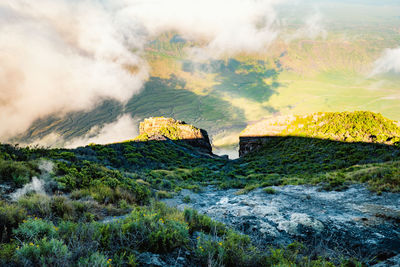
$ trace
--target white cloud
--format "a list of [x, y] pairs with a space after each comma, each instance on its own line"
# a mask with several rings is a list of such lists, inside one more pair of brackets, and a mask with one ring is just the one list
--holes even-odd
[[326, 29], [325, 28], [323, 15], [320, 12], [316, 10], [314, 14], [310, 16], [305, 19], [302, 27], [297, 30], [296, 31], [296, 32], [286, 37], [286, 42], [290, 42], [294, 40], [304, 38], [315, 39], [319, 37], [323, 38], [321, 39], [326, 39], [328, 33]]
[[378, 60], [376, 60], [374, 64], [374, 68], [371, 74], [371, 76], [391, 72], [400, 73], [400, 46], [399, 48], [391, 49], [386, 49]]
[[[215, 56], [243, 51], [257, 52], [265, 50], [277, 37], [280, 31], [280, 21], [275, 8], [287, 0], [83, 0], [5, 0], [0, 3], [0, 124], [0, 140], [5, 140], [28, 129], [35, 120], [52, 114], [63, 116], [69, 112], [91, 109], [105, 99], [113, 99], [124, 103], [140, 90], [148, 75], [147, 65], [143, 57], [143, 50], [146, 42], [164, 31], [175, 30], [187, 39], [202, 40], [203, 47], [194, 48], [191, 52]], [[306, 20], [305, 25], [298, 33], [313, 38], [326, 34], [321, 22], [321, 16], [317, 14]]]
[[77, 138], [69, 142], [65, 145], [68, 148], [74, 148], [87, 145], [90, 143], [103, 144], [114, 142], [119, 142], [132, 139], [138, 135], [138, 121], [134, 120], [130, 115], [126, 114], [117, 119], [116, 121], [105, 125], [101, 127], [96, 126], [91, 129], [84, 137]]
[[125, 1], [133, 4], [127, 12], [141, 21], [150, 34], [156, 34], [161, 31], [166, 30], [175, 29], [188, 38], [197, 38], [202, 37], [208, 40], [208, 48], [213, 51], [222, 52], [235, 52], [243, 50], [258, 51], [266, 47], [276, 37], [277, 31], [275, 24], [277, 20], [276, 14], [274, 6], [283, 1], [275, 0], [204, 0], [200, 1], [194, 0], [173, 0], [165, 1], [160, 0], [156, 1]]
[[[107, 10], [97, 1], [43, 0], [38, 1], [15, 0], [0, 3], [0, 123], [0, 137], [5, 138], [26, 130], [35, 119], [54, 113], [61, 115], [71, 111], [84, 110], [90, 109], [104, 99], [109, 98], [124, 102], [130, 99], [134, 93], [138, 93], [146, 76], [145, 64], [138, 55], [133, 54], [130, 49], [135, 46], [125, 32], [120, 30], [122, 26], [115, 19], [115, 14]], [[126, 66], [140, 66], [139, 71], [133, 75], [127, 70]]]

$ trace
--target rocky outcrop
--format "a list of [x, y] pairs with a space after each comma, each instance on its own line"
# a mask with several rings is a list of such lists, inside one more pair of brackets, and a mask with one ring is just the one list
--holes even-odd
[[[329, 257], [336, 257], [337, 253], [359, 258], [371, 264], [380, 261], [384, 261], [400, 253], [400, 234], [398, 230], [400, 221], [400, 194], [392, 193], [383, 193], [379, 196], [369, 191], [361, 185], [354, 185], [343, 191], [322, 192], [319, 187], [303, 186], [292, 186], [274, 187], [274, 194], [268, 194], [260, 188], [245, 194], [238, 194], [236, 189], [220, 190], [210, 186], [197, 193], [187, 190], [182, 190], [175, 198], [162, 200], [167, 204], [183, 210], [186, 207], [193, 208], [219, 221], [223, 222], [252, 237], [257, 242], [264, 245], [285, 246], [296, 241], [303, 243], [311, 249]], [[387, 266], [396, 266], [387, 262]], [[399, 258], [394, 258], [389, 261], [394, 261]], [[191, 199], [188, 204], [186, 199]]]
[[152, 117], [146, 119], [140, 123], [139, 129], [140, 131], [140, 135], [136, 140], [155, 140], [160, 141], [169, 139], [182, 141], [196, 148], [205, 153], [212, 154], [212, 147], [208, 135], [206, 131], [195, 127], [182, 121], [176, 120], [171, 118], [157, 117]]

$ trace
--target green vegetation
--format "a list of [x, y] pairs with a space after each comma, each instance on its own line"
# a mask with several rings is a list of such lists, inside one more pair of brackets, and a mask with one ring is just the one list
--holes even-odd
[[[396, 175], [391, 176], [391, 173], [395, 174], [398, 170], [398, 164], [389, 162], [400, 160], [400, 148], [395, 146], [379, 144], [359, 143], [350, 143], [320, 139], [300, 137], [275, 137], [270, 140], [267, 145], [254, 152], [249, 154], [235, 162], [236, 167], [232, 175], [238, 178], [233, 183], [239, 184], [243, 183], [248, 184], [262, 184], [263, 186], [297, 184], [329, 184], [330, 186], [324, 188], [331, 189], [338, 189], [339, 185], [355, 183], [368, 183], [373, 191], [389, 191], [398, 192], [400, 188], [400, 178]], [[354, 169], [356, 165], [360, 169], [368, 169], [373, 162], [377, 172], [388, 173], [388, 175], [378, 176], [371, 175], [367, 176], [355, 175], [349, 179], [339, 174]], [[390, 186], [381, 186], [389, 183]], [[392, 166], [389, 171], [387, 166]]]
[[373, 142], [380, 143], [395, 144], [400, 141], [400, 126], [393, 121], [386, 118], [380, 114], [364, 111], [358, 111], [354, 112], [336, 112], [318, 113], [306, 116], [296, 116], [296, 119], [289, 124], [281, 134], [283, 135], [300, 136], [314, 138], [326, 139], [350, 142]]
[[[353, 183], [365, 183], [372, 190], [378, 193], [386, 191], [400, 192], [400, 147], [393, 145], [359, 142], [342, 142], [325, 139], [293, 136], [274, 138], [260, 149], [234, 161], [200, 154], [194, 148], [179, 140], [155, 141], [131, 141], [107, 145], [91, 145], [72, 150], [20, 147], [0, 145], [0, 166], [2, 193], [0, 203], [0, 265], [47, 265], [56, 266], [68, 264], [74, 266], [88, 266], [95, 262], [98, 266], [137, 266], [140, 262], [140, 255], [145, 252], [157, 253], [169, 257], [182, 250], [190, 256], [191, 264], [203, 266], [210, 264], [232, 266], [294, 266], [321, 266], [340, 265], [341, 260], [309, 257], [307, 248], [297, 244], [284, 248], [267, 248], [258, 246], [251, 239], [208, 217], [190, 209], [179, 211], [161, 204], [157, 200], [171, 197], [184, 188], [199, 192], [205, 185], [214, 185], [223, 188], [239, 188], [237, 194], [244, 194], [261, 187], [266, 194], [273, 194], [277, 191], [270, 187], [291, 184], [315, 184], [326, 190], [341, 190]], [[327, 115], [332, 127], [317, 130], [324, 133], [334, 132], [341, 125], [348, 127], [349, 136], [364, 136], [364, 132], [346, 123], [339, 124], [338, 119], [357, 118], [358, 124], [378, 129], [376, 133], [397, 134], [392, 122], [376, 115], [365, 113]], [[8, 198], [8, 194], [30, 182], [34, 175], [44, 180], [46, 196], [30, 192], [13, 202]], [[42, 162], [52, 162], [53, 169], [45, 172], [41, 166]], [[320, 122], [316, 120], [302, 130], [311, 132]], [[185, 203], [193, 201], [187, 196]]]
[[[45, 265], [56, 266], [94, 266], [137, 266], [137, 257], [142, 252], [170, 253], [177, 249], [188, 251], [191, 255], [191, 263], [204, 266], [212, 261], [216, 264], [223, 264], [227, 266], [271, 266], [275, 264], [293, 264], [298, 261], [296, 256], [306, 251], [300, 246], [291, 246], [286, 249], [268, 250], [263, 251], [253, 245], [249, 237], [238, 233], [219, 223], [214, 222], [204, 215], [200, 215], [192, 210], [178, 211], [158, 202], [146, 207], [135, 207], [125, 219], [116, 219], [111, 223], [93, 222], [74, 222], [66, 220], [60, 220], [56, 223], [48, 219], [34, 218], [28, 218], [14, 228], [13, 235], [18, 241], [13, 241], [1, 244], [0, 263], [4, 264], [30, 266], [41, 266]], [[299, 266], [334, 266], [323, 260], [311, 260], [303, 258]]]
[[263, 189], [264, 192], [268, 194], [275, 194], [276, 192], [276, 190], [275, 189], [270, 187], [267, 187]]

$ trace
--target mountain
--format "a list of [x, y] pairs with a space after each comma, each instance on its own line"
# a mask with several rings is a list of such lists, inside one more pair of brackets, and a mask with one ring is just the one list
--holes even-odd
[[[71, 265], [98, 262], [100, 266], [117, 265], [190, 266], [207, 265], [210, 261], [227, 266], [268, 266], [278, 264], [294, 264], [319, 266], [370, 263], [385, 260], [398, 253], [398, 241], [395, 232], [400, 216], [390, 205], [399, 196], [389, 192], [400, 192], [400, 149], [395, 143], [386, 145], [387, 139], [379, 139], [385, 135], [394, 136], [400, 132], [396, 123], [372, 112], [323, 113], [292, 117], [284, 130], [285, 135], [266, 136], [272, 139], [236, 160], [210, 154], [207, 133], [193, 126], [168, 118], [150, 118], [141, 123], [141, 135], [138, 139], [105, 145], [92, 144], [74, 149], [52, 149], [21, 147], [4, 144], [0, 145], [0, 219], [1, 237], [0, 263], [7, 266], [52, 264], [57, 265]], [[253, 200], [270, 201], [291, 197], [311, 212], [315, 207], [307, 207], [309, 198], [320, 201], [335, 199], [338, 195], [330, 190], [338, 190], [345, 198], [356, 192], [363, 203], [376, 203], [366, 211], [364, 205], [356, 202], [354, 211], [335, 201], [327, 203], [334, 212], [344, 212], [354, 218], [349, 221], [331, 216], [329, 220], [310, 214], [300, 212], [298, 207], [292, 203], [293, 211], [286, 210], [289, 221], [263, 206], [263, 210], [255, 210], [256, 206], [239, 207]], [[296, 186], [314, 184], [327, 193], [311, 192], [309, 186], [300, 187], [301, 192], [309, 192], [313, 195], [297, 195]], [[218, 210], [214, 201], [208, 202], [219, 195], [236, 198], [229, 202], [220, 200], [223, 210]], [[204, 210], [218, 222], [187, 207], [191, 205]], [[327, 240], [323, 247], [311, 241], [320, 239]], [[181, 210], [167, 206], [173, 203], [181, 203]], [[371, 134], [376, 134], [378, 140], [363, 139]], [[346, 251], [338, 252], [342, 243], [346, 241]], [[276, 246], [272, 250], [263, 246], [264, 242]], [[225, 213], [232, 209], [239, 213], [233, 216]], [[255, 208], [252, 216], [242, 212]], [[359, 184], [366, 185], [373, 193], [364, 190]], [[366, 239], [374, 240], [374, 244], [364, 243]], [[265, 132], [259, 133], [258, 138], [265, 138]], [[350, 135], [353, 139], [337, 140]], [[321, 122], [331, 122], [325, 128]]]
[[25, 132], [7, 141], [26, 144], [37, 143], [49, 136], [56, 135], [50, 142], [42, 141], [47, 145], [63, 146], [66, 142], [84, 136], [94, 128], [116, 121], [122, 114], [128, 114], [139, 121], [148, 117], [166, 116], [193, 123], [208, 130], [214, 147], [232, 146], [237, 143], [239, 134], [247, 125], [271, 116], [360, 110], [367, 110], [378, 112], [391, 119], [399, 120], [399, 76], [395, 73], [384, 73], [373, 75], [376, 60], [380, 58], [386, 49], [397, 47], [399, 43], [397, 26], [399, 19], [395, 14], [397, 6], [391, 8], [371, 6], [371, 4], [339, 3], [332, 5], [329, 0], [320, 4], [324, 22], [314, 23], [320, 30], [317, 36], [310, 35], [301, 21], [301, 14], [310, 12], [305, 5], [297, 14], [286, 14], [287, 24], [278, 37], [265, 51], [254, 53], [246, 52], [202, 58], [192, 57], [192, 47], [203, 48], [201, 41], [186, 39], [176, 32], [168, 32], [162, 33], [147, 43], [143, 57], [148, 62], [150, 69], [150, 76], [140, 93], [124, 104], [109, 100], [99, 103], [92, 111], [74, 112], [61, 117], [56, 114], [40, 118]]

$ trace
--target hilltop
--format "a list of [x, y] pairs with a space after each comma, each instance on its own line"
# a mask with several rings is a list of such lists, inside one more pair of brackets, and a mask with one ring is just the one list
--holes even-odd
[[205, 130], [197, 128], [182, 121], [178, 121], [171, 118], [156, 117], [154, 118], [149, 118], [140, 123], [139, 130], [139, 136], [134, 139], [136, 141], [142, 141], [155, 140], [160, 141], [169, 139], [172, 140], [180, 140], [196, 148], [205, 153], [212, 154], [212, 149], [208, 134]]
[[[317, 113], [305, 115], [289, 116], [280, 116], [261, 121], [255, 124], [248, 126], [240, 135], [240, 152], [242, 155], [258, 147], [257, 142], [268, 142], [267, 137], [286, 137], [290, 136], [295, 137], [313, 138], [336, 141], [349, 142], [379, 143], [382, 144], [393, 145], [400, 142], [400, 123], [386, 118], [380, 114], [366, 111], [358, 111], [354, 112], [335, 112]], [[264, 140], [256, 137], [265, 137]]]

